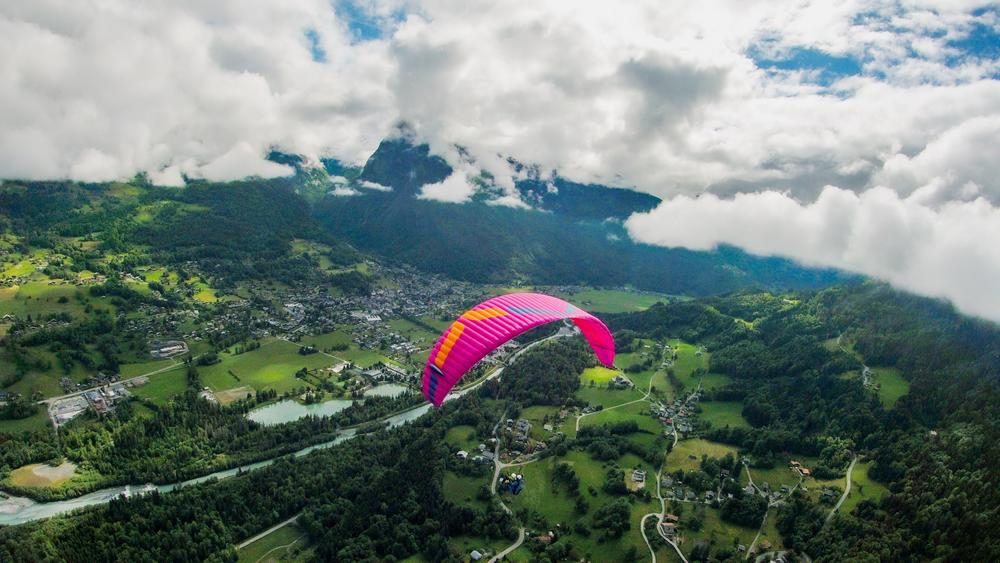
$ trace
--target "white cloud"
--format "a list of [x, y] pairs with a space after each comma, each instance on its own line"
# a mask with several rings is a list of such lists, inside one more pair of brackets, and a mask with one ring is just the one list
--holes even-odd
[[361, 195], [361, 192], [352, 188], [344, 186], [339, 186], [328, 192], [331, 196], [340, 197], [345, 197], [356, 196]]
[[455, 170], [447, 177], [438, 183], [426, 184], [422, 186], [418, 197], [422, 199], [429, 199], [452, 203], [463, 203], [469, 201], [476, 191], [476, 187], [471, 183], [463, 170]]
[[834, 187], [826, 187], [814, 203], [803, 204], [783, 193], [768, 191], [722, 199], [710, 194], [694, 198], [680, 195], [649, 212], [632, 216], [625, 225], [632, 238], [652, 244], [706, 250], [725, 242], [759, 255], [787, 256], [807, 264], [829, 266], [867, 274], [921, 294], [948, 298], [964, 311], [1000, 321], [1000, 292], [995, 291], [1000, 275], [1000, 246], [991, 243], [1000, 239], [1000, 211], [984, 199], [949, 202], [935, 208], [910, 199], [902, 199], [895, 191], [879, 186], [859, 194]]
[[392, 188], [375, 182], [366, 180], [361, 180], [358, 184], [359, 187], [373, 191], [388, 192], [392, 191]]
[[[996, 256], [969, 248], [953, 255], [984, 264], [952, 265], [934, 276], [883, 249], [915, 252], [914, 239], [930, 250], [973, 243], [960, 236], [959, 212], [974, 216], [985, 233], [1000, 202], [1000, 161], [991, 157], [1000, 141], [1000, 60], [960, 51], [951, 41], [964, 39], [977, 25], [997, 29], [1000, 19], [987, 1], [900, 0], [664, 2], [500, 2], [481, 0], [363, 0], [356, 5], [383, 37], [365, 42], [350, 27], [359, 23], [327, 0], [148, 0], [38, 0], [0, 3], [0, 177], [108, 180], [144, 171], [158, 184], [181, 185], [185, 176], [220, 180], [286, 174], [290, 170], [262, 159], [268, 148], [361, 163], [401, 119], [457, 171], [449, 179], [422, 188], [422, 197], [467, 202], [482, 168], [503, 192], [501, 204], [520, 205], [508, 156], [577, 181], [629, 186], [670, 199], [656, 217], [687, 204], [706, 222], [688, 236], [655, 232], [641, 216], [630, 223], [646, 241], [697, 246], [716, 240], [864, 272], [934, 295], [977, 294], [962, 273], [1000, 263]], [[788, 239], [788, 225], [797, 225], [796, 239], [839, 242], [831, 225], [878, 230], [882, 245], [854, 245], [849, 256], [772, 239], [755, 232], [741, 235], [716, 217], [744, 215], [741, 208], [771, 219], [761, 232]], [[828, 77], [822, 68], [761, 69], [759, 60], [787, 58], [803, 52], [848, 58], [863, 68], [862, 74]], [[903, 221], [890, 228], [865, 218], [876, 207]], [[306, 30], [314, 34], [326, 61], [313, 61]]]

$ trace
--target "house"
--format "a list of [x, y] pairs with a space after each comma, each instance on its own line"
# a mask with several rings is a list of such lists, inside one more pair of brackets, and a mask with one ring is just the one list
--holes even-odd
[[666, 537], [671, 538], [675, 537], [677, 528], [677, 525], [674, 523], [664, 521], [660, 523], [660, 530]]
[[482, 559], [483, 558], [483, 554], [477, 550], [473, 550], [470, 554], [470, 559], [474, 561], [478, 561]]
[[632, 474], [632, 479], [634, 482], [641, 483], [645, 482], [646, 474], [644, 470], [639, 469], [635, 469]]
[[715, 493], [712, 491], [707, 491], [704, 496], [706, 501], [713, 501], [715, 498]]
[[628, 379], [620, 375], [616, 375], [610, 382], [610, 386], [617, 389], [623, 389], [632, 387], [632, 382]]
[[679, 518], [677, 515], [673, 514], [667, 514], [663, 516], [663, 521], [670, 522], [675, 524], [679, 522]]
[[800, 467], [799, 470], [801, 474], [805, 477], [807, 477], [811, 476], [811, 472], [808, 468], [802, 467]]
[[465, 450], [461, 450], [456, 453], [456, 456], [460, 459], [464, 460], [468, 458], [468, 452], [464, 451]]
[[661, 480], [661, 485], [662, 487], [666, 487], [668, 488], [673, 486], [673, 478], [668, 476], [669, 477], [663, 477]]
[[693, 501], [697, 500], [697, 494], [692, 490], [688, 490], [686, 494], [686, 500], [691, 501]]

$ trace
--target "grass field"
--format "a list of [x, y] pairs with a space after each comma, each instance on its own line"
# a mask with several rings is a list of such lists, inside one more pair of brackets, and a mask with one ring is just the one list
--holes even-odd
[[460, 425], [449, 428], [445, 436], [445, 442], [453, 446], [458, 450], [464, 450], [471, 453], [477, 450], [478, 444], [483, 443], [476, 438], [475, 427], [468, 425]]
[[387, 322], [389, 326], [394, 330], [415, 344], [422, 347], [431, 347], [441, 333], [438, 331], [430, 331], [405, 319], [394, 319]]
[[119, 368], [119, 372], [124, 379], [141, 375], [164, 368], [177, 363], [174, 360], [166, 359], [160, 360], [152, 360], [140, 363], [122, 364]]
[[610, 390], [604, 387], [596, 386], [594, 387], [582, 386], [576, 391], [575, 396], [579, 399], [587, 402], [593, 405], [603, 405], [605, 408], [641, 398], [644, 394], [635, 388], [617, 390]]
[[157, 404], [164, 405], [168, 403], [171, 398], [184, 392], [187, 386], [187, 376], [184, 368], [149, 376], [148, 381], [145, 385], [132, 388], [132, 393], [137, 396], [148, 399]]
[[570, 294], [560, 294], [561, 297], [593, 313], [603, 313], [632, 312], [645, 310], [657, 302], [664, 302], [668, 300], [668, 295], [624, 290], [602, 290], [592, 289]]
[[717, 458], [723, 457], [728, 453], [738, 456], [738, 450], [734, 447], [701, 439], [680, 440], [667, 457], [664, 472], [671, 472], [681, 469], [685, 471], [690, 471], [700, 468], [702, 455]]
[[871, 479], [868, 474], [872, 462], [860, 462], [855, 465], [852, 477], [852, 487], [850, 492], [840, 509], [845, 513], [850, 513], [862, 500], [871, 500], [876, 501], [889, 493], [887, 487]]
[[712, 402], [703, 402], [698, 405], [702, 411], [700, 417], [705, 420], [710, 421], [715, 428], [721, 428], [726, 426], [748, 428], [751, 426], [742, 415], [742, 403], [735, 401], [714, 401]]
[[722, 548], [733, 548], [733, 538], [748, 548], [757, 532], [757, 528], [749, 528], [722, 521], [720, 510], [708, 507], [704, 507], [704, 517], [703, 524], [700, 530], [696, 532], [692, 531], [684, 526], [684, 522], [692, 517], [694, 510], [694, 505], [686, 502], [680, 518], [680, 547], [685, 553], [690, 554], [697, 541], [704, 541], [708, 543], [712, 552]]
[[346, 330], [337, 330], [335, 331], [319, 335], [303, 337], [301, 343], [314, 346], [322, 350], [328, 349], [334, 346], [343, 345], [350, 345], [352, 341], [352, 335]]
[[[270, 338], [262, 341], [260, 348], [238, 355], [225, 352], [219, 354], [221, 362], [211, 366], [204, 366], [197, 368], [203, 383], [214, 391], [219, 391], [244, 386], [248, 386], [258, 390], [270, 388], [280, 393], [304, 386], [310, 386], [306, 382], [294, 377], [295, 372], [304, 367], [312, 369], [325, 367], [337, 363], [337, 360], [323, 354], [299, 355], [298, 350], [301, 345], [278, 339]], [[236, 378], [230, 372], [236, 373]]]
[[606, 386], [608, 382], [612, 380], [616, 375], [620, 375], [621, 372], [601, 366], [586, 368], [581, 375], [581, 385], [587, 386], [591, 381], [597, 386]]
[[[525, 490], [517, 497], [506, 496], [511, 507], [515, 511], [524, 508], [540, 513], [552, 527], [557, 523], [573, 524], [579, 521], [590, 526], [594, 511], [615, 499], [601, 490], [607, 470], [613, 464], [599, 462], [591, 458], [584, 452], [574, 450], [562, 458], [548, 458], [519, 467], [517, 471], [525, 475]], [[639, 521], [644, 514], [658, 510], [658, 503], [644, 503], [640, 501], [631, 505], [630, 529], [619, 539], [598, 543], [599, 530], [594, 530], [590, 537], [584, 537], [574, 534], [565, 540], [572, 542], [580, 553], [593, 561], [609, 561], [620, 560], [622, 554], [633, 545], [640, 554], [646, 549], [639, 528]], [[580, 492], [590, 505], [587, 515], [578, 515], [574, 509], [574, 500], [570, 498], [563, 485], [553, 485], [551, 477], [556, 463], [567, 462], [571, 464], [580, 481]], [[642, 461], [628, 454], [617, 461], [619, 467], [627, 471]], [[588, 492], [591, 487], [597, 492], [594, 496]]]
[[547, 415], [554, 429], [559, 424], [558, 417], [559, 407], [549, 406], [533, 406], [522, 409], [518, 417], [528, 420], [532, 424], [531, 433], [531, 438], [544, 441], [550, 436], [550, 433], [544, 430], [545, 419]]
[[879, 385], [879, 397], [884, 407], [888, 409], [893, 407], [898, 400], [909, 392], [910, 384], [902, 375], [899, 369], [893, 368], [872, 368], [874, 375], [874, 382]]
[[580, 427], [608, 424], [629, 421], [635, 421], [639, 428], [654, 435], [661, 435], [664, 430], [664, 425], [649, 414], [650, 403], [641, 401], [616, 408], [607, 409], [581, 419]]
[[39, 408], [38, 412], [27, 418], [12, 420], [0, 420], [0, 433], [6, 432], [10, 433], [14, 433], [26, 431], [31, 432], [40, 431], [49, 428], [49, 419], [45, 408]]
[[766, 481], [772, 490], [778, 489], [782, 485], [786, 485], [792, 488], [799, 480], [799, 474], [783, 462], [778, 462], [774, 467], [769, 469], [755, 468], [751, 467], [750, 472], [756, 485], [760, 486]]
[[237, 552], [239, 563], [251, 563], [273, 561], [303, 561], [307, 559], [306, 554], [300, 551], [307, 543], [307, 537], [302, 529], [293, 523], [276, 530]]
[[483, 508], [487, 506], [487, 502], [478, 499], [477, 496], [482, 486], [489, 486], [490, 482], [490, 476], [475, 477], [460, 475], [450, 471], [446, 471], [444, 476], [443, 487], [444, 497], [459, 506], [468, 506], [476, 508]]

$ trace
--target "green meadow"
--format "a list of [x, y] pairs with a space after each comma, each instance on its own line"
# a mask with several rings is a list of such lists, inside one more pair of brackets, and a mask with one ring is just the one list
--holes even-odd
[[743, 406], [741, 402], [735, 401], [708, 401], [699, 403], [699, 407], [701, 411], [700, 417], [712, 423], [713, 427], [720, 428], [727, 426], [743, 428], [751, 427], [741, 413]]
[[870, 500], [877, 501], [890, 492], [886, 486], [871, 479], [868, 474], [872, 462], [859, 462], [855, 466], [852, 476], [852, 485], [850, 493], [841, 508], [841, 512], [850, 513], [859, 503], [865, 500]]
[[701, 460], [703, 455], [716, 458], [724, 457], [727, 453], [738, 457], [738, 449], [732, 446], [697, 438], [699, 439], [680, 440], [668, 455], [666, 461], [665, 472], [672, 472], [678, 470], [690, 471], [700, 468]]
[[883, 368], [872, 368], [874, 375], [874, 381], [879, 387], [878, 389], [879, 397], [884, 407], [888, 409], [893, 407], [898, 400], [909, 392], [910, 384], [902, 375], [902, 373], [897, 368]]

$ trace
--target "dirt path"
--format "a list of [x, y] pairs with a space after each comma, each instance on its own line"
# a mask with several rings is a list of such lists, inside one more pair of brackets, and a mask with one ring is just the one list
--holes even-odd
[[263, 554], [260, 558], [257, 559], [255, 563], [265, 560], [270, 554], [278, 550], [283, 549], [287, 550], [291, 548], [294, 544], [301, 540], [305, 535], [304, 533], [296, 538], [288, 544], [276, 547]]
[[270, 534], [278, 529], [296, 521], [300, 517], [302, 513], [300, 513], [282, 522], [277, 524], [237, 545], [237, 549], [241, 549]]
[[846, 479], [846, 484], [844, 492], [836, 504], [828, 515], [825, 522], [829, 522], [833, 518], [834, 514], [838, 511], [849, 495], [852, 487], [852, 478], [853, 470], [858, 460], [858, 456], [855, 455], [847, 470]]

